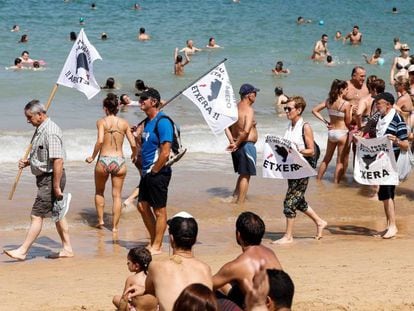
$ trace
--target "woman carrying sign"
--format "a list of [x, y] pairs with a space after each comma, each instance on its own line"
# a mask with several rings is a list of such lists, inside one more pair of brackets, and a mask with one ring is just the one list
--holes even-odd
[[[273, 242], [275, 244], [285, 244], [293, 242], [293, 227], [296, 214], [296, 210], [299, 210], [312, 219], [316, 225], [317, 231], [315, 239], [321, 239], [323, 230], [327, 225], [327, 222], [320, 218], [312, 208], [307, 203], [304, 196], [308, 185], [309, 177], [305, 178], [295, 179], [288, 179], [288, 188], [284, 202], [284, 214], [286, 217], [286, 230], [284, 236], [280, 239]], [[287, 117], [290, 122], [284, 136], [284, 138], [288, 139], [296, 145], [299, 152], [305, 157], [312, 157], [314, 154], [314, 146], [313, 131], [309, 124], [304, 122], [302, 116], [301, 116], [306, 106], [305, 100], [299, 96], [294, 96], [289, 98], [284, 109]]]

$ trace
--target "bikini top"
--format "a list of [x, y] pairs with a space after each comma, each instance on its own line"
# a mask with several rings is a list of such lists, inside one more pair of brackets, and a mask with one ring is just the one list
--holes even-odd
[[333, 116], [341, 118], [344, 118], [345, 116], [345, 112], [341, 111], [342, 108], [345, 103], [345, 101], [344, 101], [339, 108], [340, 109], [327, 108], [329, 116]]
[[[111, 146], [113, 142], [114, 143], [117, 151], [117, 146], [115, 138], [113, 135], [115, 133], [117, 133], [123, 135], [124, 133], [120, 131], [118, 125], [119, 121], [119, 117], [118, 119], [117, 117], [116, 128], [104, 128], [104, 135], [106, 134], [110, 134], [111, 136]], [[104, 119], [105, 124], [106, 126], [108, 125], [106, 119]]]
[[397, 61], [396, 65], [396, 69], [401, 70], [403, 69], [408, 70], [408, 69], [411, 65], [411, 63], [406, 64], [408, 65], [403, 66], [399, 63]]

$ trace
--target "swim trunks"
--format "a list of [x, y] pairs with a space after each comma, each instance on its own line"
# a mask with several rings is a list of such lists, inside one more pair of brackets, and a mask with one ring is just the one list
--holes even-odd
[[241, 175], [245, 175], [256, 176], [256, 149], [253, 142], [243, 142], [236, 151], [232, 152], [232, 156], [234, 171]]

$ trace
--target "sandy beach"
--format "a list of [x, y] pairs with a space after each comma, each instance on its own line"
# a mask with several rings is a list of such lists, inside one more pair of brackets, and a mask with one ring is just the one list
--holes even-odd
[[[318, 241], [312, 239], [316, 229], [304, 215], [299, 215], [296, 222], [294, 243], [284, 246], [270, 246], [277, 254], [284, 268], [291, 276], [295, 284], [294, 310], [414, 310], [414, 263], [412, 256], [414, 213], [412, 209], [413, 192], [410, 188], [414, 178], [409, 179], [398, 187], [396, 201], [399, 232], [395, 239], [385, 240], [372, 237], [373, 232], [383, 229], [384, 217], [381, 203], [375, 200], [369, 200], [358, 185], [351, 183], [337, 187], [328, 180], [318, 184], [312, 179], [307, 194], [308, 201], [329, 224], [323, 238]], [[136, 210], [124, 210], [118, 239], [114, 242], [111, 231], [94, 229], [95, 213], [93, 203], [94, 187], [92, 177], [93, 165], [85, 169], [80, 164], [67, 167], [68, 181], [67, 189], [74, 194], [71, 210], [68, 216], [70, 222], [72, 243], [76, 254], [76, 258], [53, 260], [43, 258], [59, 246], [59, 239], [50, 220], [46, 221], [45, 228], [29, 253], [29, 258], [24, 262], [14, 262], [4, 255], [0, 256], [0, 290], [1, 310], [114, 310], [111, 301], [113, 295], [121, 292], [125, 280], [129, 273], [126, 266], [126, 254], [129, 248], [146, 243], [147, 239], [143, 224]], [[230, 194], [235, 181], [230, 165], [230, 159], [223, 157], [222, 161], [228, 161], [228, 168], [221, 174], [211, 174], [200, 159], [186, 159], [190, 161], [198, 161], [203, 171], [186, 170], [185, 159], [176, 166], [171, 184], [168, 210], [170, 216], [181, 210], [190, 211], [196, 218], [201, 228], [194, 254], [211, 265], [213, 272], [241, 252], [234, 239], [234, 222], [240, 211], [249, 210], [261, 215], [266, 223], [265, 244], [283, 235], [284, 219], [281, 208], [286, 186], [284, 181], [264, 179], [258, 176], [252, 179], [248, 202], [242, 208], [222, 201]], [[2, 200], [3, 213], [28, 214], [35, 189], [33, 178], [27, 170], [23, 176], [13, 201]], [[10, 249], [22, 242], [26, 232], [28, 218], [21, 217], [22, 223], [11, 230], [2, 219], [0, 232], [2, 248]], [[135, 186], [137, 177], [133, 167], [129, 166], [129, 173], [124, 189], [125, 196]], [[1, 183], [1, 197], [5, 198], [14, 176], [10, 171]], [[153, 260], [168, 258], [169, 246], [165, 235], [164, 253]], [[107, 195], [107, 210], [110, 214], [110, 200]]]

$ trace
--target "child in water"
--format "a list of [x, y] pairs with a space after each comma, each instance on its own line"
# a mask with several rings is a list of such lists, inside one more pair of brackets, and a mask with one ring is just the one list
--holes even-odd
[[[136, 273], [126, 278], [124, 289], [122, 295], [115, 295], [113, 298], [113, 303], [119, 310], [123, 306], [128, 303], [128, 298], [124, 296], [127, 294], [125, 290], [133, 285], [137, 285], [138, 287], [142, 288], [142, 294], [145, 290], [145, 281], [148, 269], [149, 264], [152, 260], [151, 254], [146, 248], [142, 247], [137, 247], [130, 250], [127, 256], [127, 264], [129, 271]], [[129, 310], [135, 310], [135, 307], [130, 306]]]

